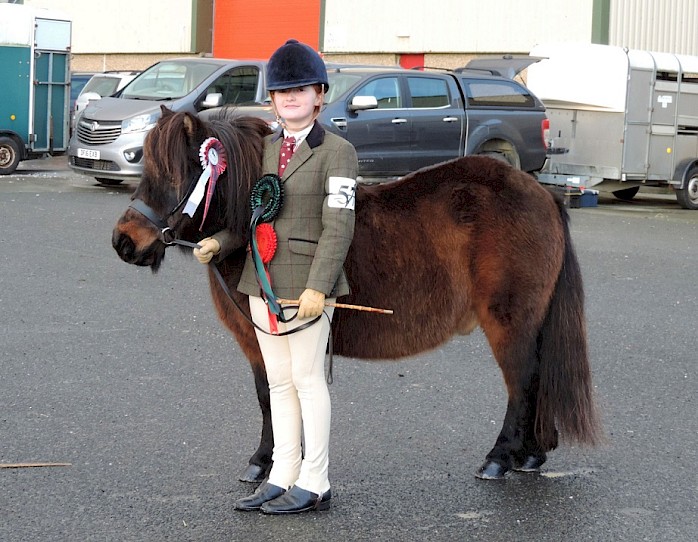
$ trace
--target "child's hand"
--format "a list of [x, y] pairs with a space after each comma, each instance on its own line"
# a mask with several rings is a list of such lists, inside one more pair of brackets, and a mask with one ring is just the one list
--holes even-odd
[[315, 317], [321, 315], [324, 309], [325, 294], [321, 292], [311, 289], [306, 289], [301, 295], [299, 299], [299, 307], [297, 317], [300, 319], [306, 319]]
[[207, 237], [198, 242], [201, 248], [196, 248], [192, 251], [194, 255], [201, 264], [208, 264], [214, 256], [220, 252], [221, 248], [219, 242], [213, 238]]

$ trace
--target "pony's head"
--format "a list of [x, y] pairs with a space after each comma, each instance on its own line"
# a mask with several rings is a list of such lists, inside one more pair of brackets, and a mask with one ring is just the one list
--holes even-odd
[[[149, 267], [156, 272], [164, 257], [166, 247], [176, 241], [181, 240], [193, 243], [227, 227], [239, 236], [241, 246], [245, 244], [250, 217], [249, 198], [251, 187], [260, 176], [264, 136], [269, 133], [269, 126], [259, 118], [235, 116], [227, 110], [206, 122], [188, 113], [175, 113], [162, 106], [162, 116], [156, 125], [147, 135], [144, 145], [144, 167], [141, 180], [132, 197], [132, 203], [119, 219], [113, 231], [112, 245], [122, 259], [128, 263]], [[209, 138], [215, 138], [221, 142], [227, 158], [227, 168], [218, 178], [205, 218], [203, 201], [196, 209], [192, 217], [182, 212], [203, 171], [200, 156], [201, 145]]]

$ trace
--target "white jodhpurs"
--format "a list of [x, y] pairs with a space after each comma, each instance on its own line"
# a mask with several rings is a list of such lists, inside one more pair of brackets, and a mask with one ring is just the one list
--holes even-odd
[[[308, 328], [286, 336], [271, 336], [255, 330], [264, 360], [269, 385], [274, 446], [272, 455], [273, 465], [269, 477], [269, 483], [284, 488], [294, 485], [320, 495], [329, 489], [328, 462], [331, 415], [330, 397], [325, 378], [324, 365], [333, 307], [325, 307], [326, 316]], [[250, 310], [254, 322], [264, 330], [269, 330], [267, 306], [261, 298], [250, 296]], [[297, 327], [312, 320], [296, 320], [286, 324], [278, 321], [278, 329], [280, 333]], [[286, 310], [286, 316], [293, 315], [293, 310]], [[304, 439], [303, 451], [301, 445], [301, 433]]]

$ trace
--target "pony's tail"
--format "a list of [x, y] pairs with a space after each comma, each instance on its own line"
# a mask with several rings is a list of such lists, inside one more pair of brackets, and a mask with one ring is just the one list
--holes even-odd
[[572, 242], [568, 224], [569, 218], [563, 206], [559, 204], [563, 224], [565, 245], [563, 262], [549, 307], [538, 340], [540, 367], [536, 423], [536, 438], [543, 451], [554, 449], [558, 441], [557, 427], [563, 440], [593, 446], [603, 441], [603, 432], [595, 402], [587, 346], [587, 339], [584, 309], [584, 294], [580, 268]]

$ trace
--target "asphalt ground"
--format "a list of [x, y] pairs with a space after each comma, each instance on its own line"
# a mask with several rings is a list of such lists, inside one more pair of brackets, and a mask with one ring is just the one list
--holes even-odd
[[540, 474], [513, 474], [504, 481], [486, 482], [472, 476], [498, 435], [506, 404], [506, 391], [482, 333], [456, 338], [437, 350], [401, 362], [373, 363], [344, 358], [335, 359], [331, 452], [332, 510], [282, 518], [233, 511], [232, 502], [254, 488], [236, 480], [258, 442], [261, 423], [251, 372], [237, 345], [217, 321], [209, 298], [205, 273], [193, 258], [173, 248], [158, 274], [120, 262], [110, 245], [111, 231], [136, 184], [106, 188], [67, 169], [64, 157], [23, 163], [14, 175], [0, 178], [0, 336], [0, 541], [255, 541], [259, 540], [408, 541], [692, 541], [698, 539], [698, 423], [697, 332], [698, 213], [680, 209], [672, 196], [640, 193], [630, 204], [603, 199], [597, 208], [570, 209], [573, 236], [585, 279], [590, 350], [596, 388], [609, 442], [595, 450], [563, 446], [550, 455]]

